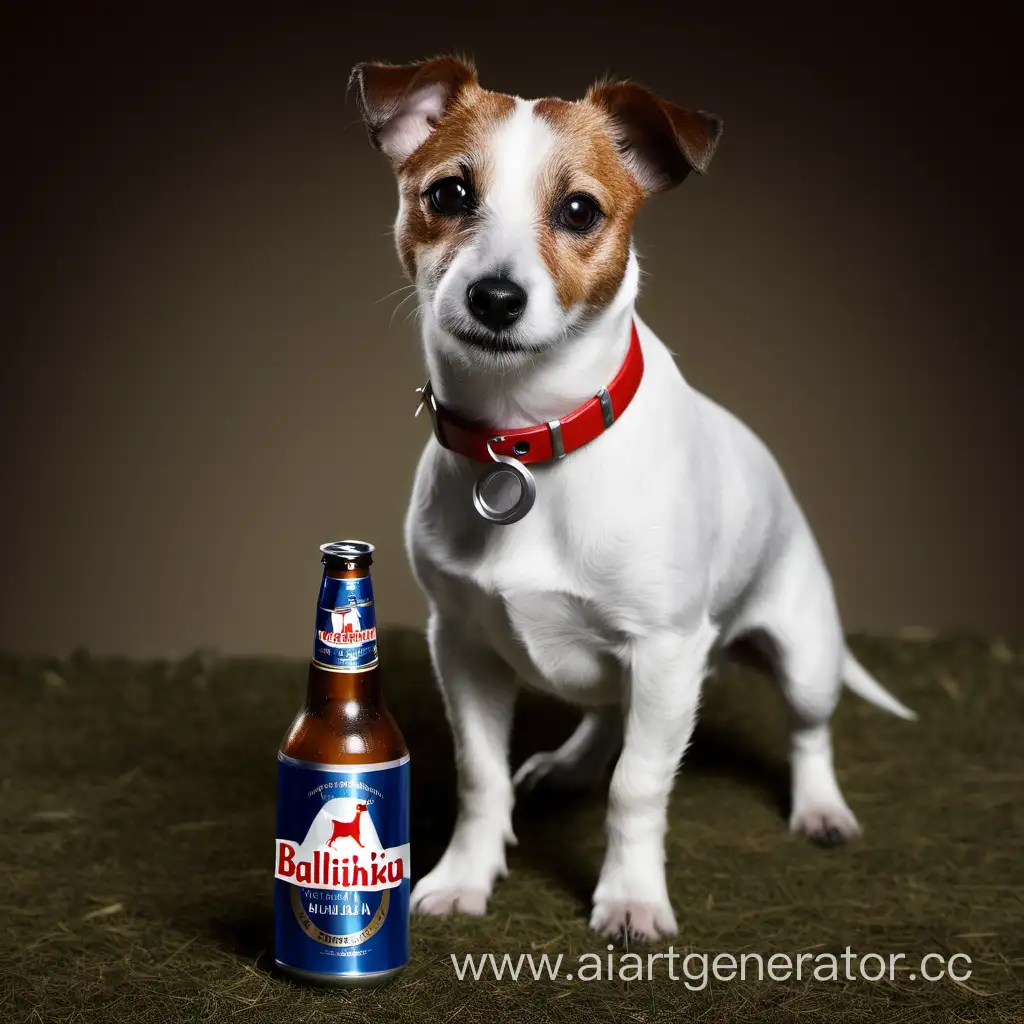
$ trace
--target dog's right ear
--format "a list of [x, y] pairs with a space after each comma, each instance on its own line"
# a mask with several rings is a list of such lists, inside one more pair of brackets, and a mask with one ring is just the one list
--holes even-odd
[[477, 83], [475, 68], [457, 57], [444, 56], [420, 63], [400, 66], [383, 64], [363, 63], [356, 65], [350, 76], [349, 86], [355, 88], [359, 112], [367, 126], [371, 141], [398, 166], [426, 141], [438, 121], [452, 105], [461, 91]]

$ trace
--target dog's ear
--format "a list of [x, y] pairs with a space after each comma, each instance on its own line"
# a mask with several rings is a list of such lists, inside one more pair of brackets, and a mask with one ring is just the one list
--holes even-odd
[[356, 65], [350, 76], [349, 86], [355, 88], [359, 112], [367, 126], [371, 141], [398, 166], [428, 139], [437, 122], [451, 106], [460, 92], [477, 81], [475, 69], [458, 57], [444, 56], [420, 63], [400, 66], [383, 64], [363, 63]]
[[648, 194], [677, 186], [692, 169], [703, 173], [710, 162], [722, 130], [721, 120], [708, 113], [688, 110], [661, 98], [646, 88], [630, 82], [609, 82], [596, 84], [589, 90], [586, 99], [609, 113], [618, 130], [620, 153], [630, 170]]

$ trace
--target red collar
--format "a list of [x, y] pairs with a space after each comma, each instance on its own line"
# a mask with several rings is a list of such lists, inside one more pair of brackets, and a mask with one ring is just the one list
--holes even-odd
[[429, 380], [422, 390], [422, 401], [432, 415], [436, 437], [443, 447], [481, 462], [492, 462], [497, 455], [511, 457], [524, 464], [538, 463], [561, 457], [589, 443], [610, 427], [629, 405], [639, 386], [643, 373], [643, 357], [635, 322], [631, 326], [631, 342], [624, 361], [614, 379], [580, 407], [561, 418], [530, 427], [502, 430], [468, 420], [437, 402]]

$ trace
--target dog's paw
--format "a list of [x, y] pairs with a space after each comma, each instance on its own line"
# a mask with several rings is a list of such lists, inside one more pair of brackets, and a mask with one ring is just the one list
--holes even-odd
[[488, 900], [496, 880], [506, 876], [505, 842], [515, 842], [509, 823], [477, 818], [457, 825], [449, 845], [436, 865], [413, 887], [410, 902], [412, 912], [427, 915], [445, 915], [456, 913], [478, 916], [486, 913]]
[[513, 786], [521, 792], [527, 793], [540, 786], [566, 792], [586, 790], [597, 783], [597, 778], [587, 765], [565, 760], [554, 751], [546, 751], [533, 754], [520, 766], [513, 776]]
[[480, 917], [486, 913], [489, 894], [483, 890], [460, 887], [434, 888], [429, 886], [430, 876], [428, 875], [417, 884], [413, 891], [411, 899], [411, 909], [413, 913], [435, 916], [444, 916], [457, 913]]
[[632, 901], [596, 901], [590, 921], [590, 928], [611, 939], [626, 944], [634, 942], [645, 943], [676, 934], [678, 929], [674, 914], [668, 901], [652, 903]]
[[492, 870], [483, 873], [467, 871], [457, 866], [460, 858], [451, 856], [449, 851], [435, 868], [421, 879], [413, 888], [410, 901], [410, 908], [413, 913], [437, 916], [459, 913], [474, 916], [481, 916], [486, 913], [488, 901], [493, 885], [494, 878], [504, 876], [507, 872], [503, 863], [494, 866]]
[[853, 813], [844, 804], [828, 807], [811, 807], [799, 810], [795, 810], [790, 820], [790, 831], [795, 834], [803, 835], [818, 845], [827, 846], [836, 846], [860, 835], [860, 827]]

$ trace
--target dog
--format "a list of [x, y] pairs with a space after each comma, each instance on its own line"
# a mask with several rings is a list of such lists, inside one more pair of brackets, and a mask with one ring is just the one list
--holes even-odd
[[[667, 347], [635, 313], [639, 274], [631, 228], [643, 200], [707, 169], [722, 130], [717, 117], [677, 106], [634, 82], [603, 81], [578, 101], [524, 99], [483, 89], [467, 61], [448, 55], [413, 65], [359, 64], [350, 79], [371, 140], [392, 162], [400, 191], [395, 236], [399, 259], [417, 294], [435, 430], [419, 461], [406, 522], [406, 544], [414, 574], [429, 600], [428, 643], [453, 735], [457, 761], [459, 809], [450, 845], [411, 895], [414, 912], [483, 914], [496, 879], [505, 875], [515, 791], [536, 785], [583, 786], [601, 780], [617, 755], [608, 793], [606, 853], [594, 893], [590, 927], [607, 936], [646, 942], [678, 930], [666, 885], [664, 840], [668, 797], [693, 729], [703, 681], [717, 656], [739, 640], [753, 641], [772, 661], [791, 713], [792, 831], [826, 844], [848, 839], [860, 831], [834, 774], [829, 721], [844, 683], [863, 698], [905, 719], [914, 714], [879, 685], [846, 648], [830, 577], [805, 517], [767, 447], [739, 419], [687, 385]], [[579, 727], [557, 750], [534, 754], [511, 776], [508, 749], [514, 702], [520, 683], [584, 708]], [[475, 500], [477, 479], [489, 460], [514, 472], [536, 501], [527, 514], [502, 521], [484, 519]], [[531, 443], [541, 454], [522, 472]]]

